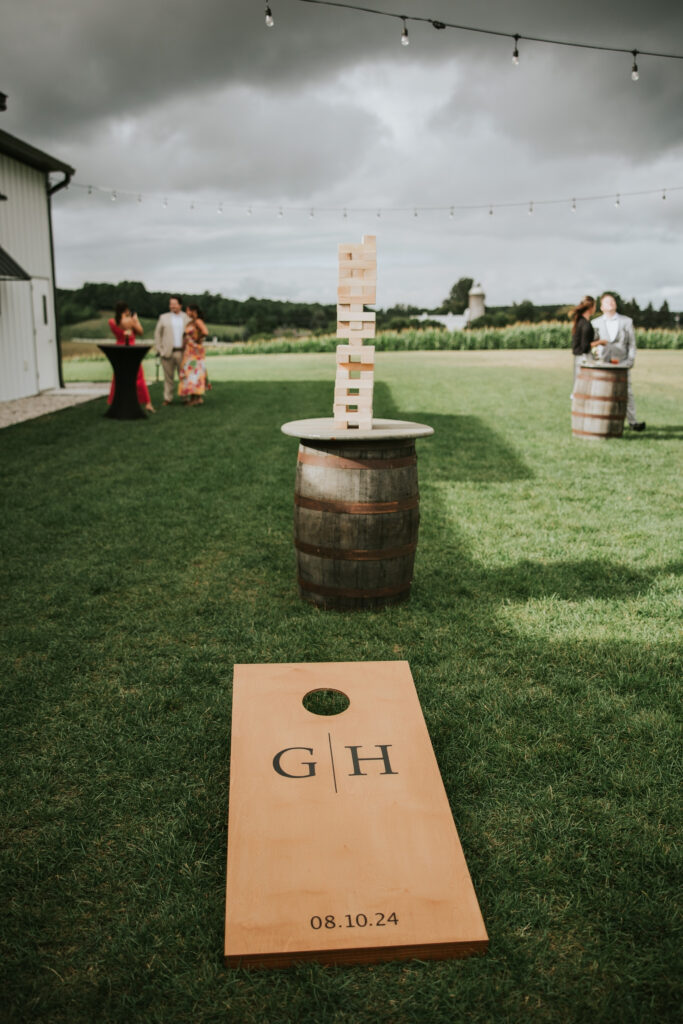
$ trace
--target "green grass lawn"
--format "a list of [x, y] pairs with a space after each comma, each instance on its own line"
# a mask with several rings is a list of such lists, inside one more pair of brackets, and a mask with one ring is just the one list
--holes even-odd
[[[3, 504], [3, 881], [1, 1018], [8, 1021], [281, 1024], [450, 1024], [454, 1022], [660, 1022], [680, 1019], [680, 620], [683, 352], [640, 353], [633, 384], [647, 432], [602, 444], [572, 439], [569, 427], [570, 355], [557, 352], [408, 353], [378, 356], [375, 414], [430, 422], [436, 435], [418, 442], [422, 521], [411, 602], [375, 613], [325, 613], [302, 603], [296, 594], [292, 515], [296, 442], [278, 431], [284, 420], [329, 414], [334, 356], [216, 357], [209, 363], [215, 387], [200, 410], [173, 406], [142, 422], [104, 420], [104, 399], [0, 431]], [[490, 953], [470, 960], [338, 968], [305, 965], [282, 971], [227, 971], [222, 965], [231, 682], [234, 662], [409, 659], [489, 936]]]

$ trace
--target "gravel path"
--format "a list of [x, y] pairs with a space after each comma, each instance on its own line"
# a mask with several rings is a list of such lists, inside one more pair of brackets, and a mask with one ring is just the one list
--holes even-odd
[[50, 390], [34, 396], [8, 401], [0, 402], [0, 429], [51, 413], [107, 395], [109, 390], [109, 383], [70, 383], [65, 388]]

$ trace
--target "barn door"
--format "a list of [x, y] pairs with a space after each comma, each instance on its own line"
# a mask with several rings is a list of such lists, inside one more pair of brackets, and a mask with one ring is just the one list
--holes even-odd
[[43, 278], [31, 278], [34, 337], [38, 383], [38, 390], [42, 391], [59, 386], [58, 363], [55, 327], [48, 279]]

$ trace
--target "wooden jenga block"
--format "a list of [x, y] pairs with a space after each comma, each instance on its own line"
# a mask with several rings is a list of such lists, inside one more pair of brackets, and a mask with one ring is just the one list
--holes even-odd
[[339, 275], [340, 281], [346, 281], [349, 279], [362, 279], [363, 284], [376, 284], [376, 265], [375, 261], [367, 260], [355, 260], [347, 262], [340, 262], [339, 269]]
[[359, 308], [355, 309], [349, 304], [339, 304], [337, 307], [337, 317], [339, 321], [347, 322], [350, 321], [360, 321], [374, 324], [376, 319], [376, 312], [364, 311], [358, 303]]
[[349, 327], [338, 327], [336, 336], [340, 338], [347, 339], [351, 345], [356, 341], [362, 344], [363, 338], [375, 338], [375, 329], [374, 325], [370, 325], [360, 330], [354, 330]]
[[337, 294], [339, 302], [357, 302], [365, 304], [374, 304], [376, 300], [376, 287], [372, 284], [366, 284], [363, 280], [352, 281], [338, 285]]
[[337, 363], [343, 363], [351, 361], [374, 362], [375, 350], [375, 346], [362, 346], [362, 359], [359, 360], [358, 346], [342, 345], [338, 345], [336, 351], [336, 359]]

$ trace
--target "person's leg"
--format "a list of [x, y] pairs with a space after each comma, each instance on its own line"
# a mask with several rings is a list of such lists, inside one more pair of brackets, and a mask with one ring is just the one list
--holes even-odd
[[582, 355], [574, 355], [574, 372], [573, 379], [572, 392], [570, 397], [573, 399], [576, 386], [576, 379], [578, 374], [580, 361], [583, 357]]
[[631, 380], [631, 373], [628, 369], [627, 376], [627, 399], [626, 418], [629, 425], [632, 426], [638, 422], [637, 419]]
[[172, 355], [167, 357], [160, 357], [164, 375], [164, 402], [168, 404], [172, 402], [174, 396], [173, 391], [174, 373], [176, 364]]

